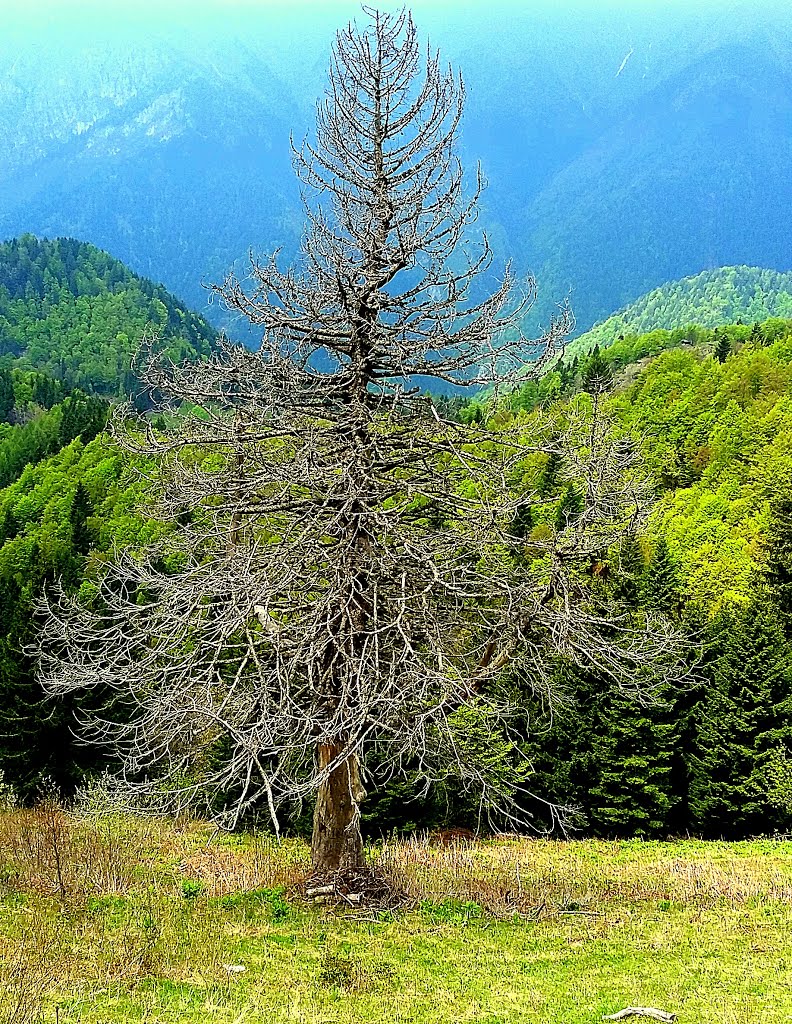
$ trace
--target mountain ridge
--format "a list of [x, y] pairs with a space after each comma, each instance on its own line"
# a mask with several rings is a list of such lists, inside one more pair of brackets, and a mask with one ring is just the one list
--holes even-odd
[[[471, 180], [479, 158], [491, 185], [483, 197], [481, 222], [493, 241], [497, 267], [512, 257], [518, 275], [533, 267], [540, 286], [531, 329], [546, 321], [567, 294], [584, 329], [649, 289], [709, 265], [783, 266], [790, 258], [783, 227], [792, 196], [792, 148], [785, 127], [792, 115], [789, 64], [792, 29], [789, 17], [747, 24], [732, 12], [653, 15], [636, 23], [611, 11], [585, 14], [522, 12], [503, 20], [470, 15], [456, 24], [417, 6], [418, 26], [464, 74], [470, 94], [459, 149]], [[210, 33], [139, 32], [124, 46], [114, 34], [73, 34], [58, 54], [44, 36], [0, 44], [0, 133], [11, 142], [0, 156], [0, 238], [24, 233], [88, 238], [221, 322], [222, 312], [209, 308], [200, 282], [220, 280], [251, 249], [264, 254], [280, 248], [286, 265], [296, 258], [303, 217], [290, 163], [289, 135], [310, 134], [314, 99], [321, 94], [332, 31], [319, 43], [315, 24], [308, 43], [263, 18]]]
[[165, 288], [131, 271], [126, 265], [95, 245], [70, 238], [41, 239], [29, 234], [0, 244], [0, 356], [21, 367], [41, 370], [71, 386], [102, 394], [126, 396], [135, 387], [130, 360], [143, 334], [156, 329], [166, 350], [176, 361], [208, 353], [217, 336], [207, 321], [172, 296]]
[[750, 322], [762, 321], [772, 317], [792, 318], [792, 271], [778, 271], [767, 268], [738, 265], [706, 270], [664, 284], [647, 292], [574, 339], [567, 347], [568, 355], [580, 354], [598, 345], [603, 349], [624, 335], [644, 334], [657, 329], [672, 330], [694, 324], [702, 327], [711, 328], [743, 321]]

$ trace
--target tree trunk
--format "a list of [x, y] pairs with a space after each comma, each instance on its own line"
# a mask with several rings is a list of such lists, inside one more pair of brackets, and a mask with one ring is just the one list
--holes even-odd
[[[360, 780], [358, 758], [352, 755], [330, 772], [318, 789], [314, 815], [312, 843], [312, 861], [315, 874], [328, 876], [347, 871], [361, 871], [365, 869], [365, 863], [360, 825], [359, 805], [365, 795]], [[319, 769], [323, 770], [344, 751], [342, 744], [319, 744], [318, 749]]]

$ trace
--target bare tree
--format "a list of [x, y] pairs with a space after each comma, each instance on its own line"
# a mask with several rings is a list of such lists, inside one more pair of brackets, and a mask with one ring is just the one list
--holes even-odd
[[[253, 262], [249, 280], [230, 278], [216, 290], [228, 306], [264, 329], [260, 352], [225, 343], [200, 365], [175, 366], [148, 351], [142, 361], [142, 379], [163, 408], [174, 411], [173, 428], [161, 433], [121, 410], [115, 432], [123, 445], [158, 459], [161, 494], [155, 513], [174, 525], [166, 540], [152, 551], [122, 554], [105, 570], [90, 608], [64, 596], [50, 602], [39, 645], [43, 677], [52, 693], [102, 685], [118, 695], [125, 713], [92, 722], [97, 737], [118, 744], [131, 782], [169, 779], [171, 796], [199, 797], [236, 815], [265, 799], [270, 806], [316, 794], [312, 855], [317, 873], [362, 870], [364, 863], [359, 821], [368, 754], [387, 772], [417, 763], [429, 781], [450, 762], [464, 785], [478, 788], [488, 804], [507, 809], [515, 784], [502, 764], [472, 756], [459, 716], [496, 731], [516, 710], [499, 680], [507, 664], [549, 695], [559, 658], [596, 666], [630, 685], [673, 664], [675, 639], [662, 623], [632, 624], [593, 600], [591, 562], [643, 517], [647, 499], [632, 446], [612, 436], [598, 410], [535, 423], [528, 438], [519, 419], [489, 430], [445, 421], [412, 381], [417, 375], [467, 385], [508, 382], [516, 369], [559, 346], [572, 324], [564, 308], [539, 343], [529, 343], [519, 331], [534, 285], [515, 303], [509, 268], [494, 293], [483, 293], [481, 281], [492, 260], [486, 237], [467, 245], [483, 181], [467, 196], [454, 146], [463, 107], [464, 86], [430, 51], [422, 55], [410, 13], [387, 15], [366, 8], [368, 27], [349, 26], [336, 37], [326, 95], [318, 108], [315, 140], [294, 150], [295, 167], [307, 191], [301, 265], [284, 273], [274, 258]], [[514, 526], [531, 494], [529, 467], [549, 451], [563, 452], [565, 471], [581, 494], [576, 513], [529, 535]]]

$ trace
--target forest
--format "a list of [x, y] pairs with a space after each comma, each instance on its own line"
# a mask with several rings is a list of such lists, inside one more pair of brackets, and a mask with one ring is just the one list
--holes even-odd
[[[772, 319], [713, 327], [694, 325], [621, 336], [606, 347], [572, 348], [543, 375], [505, 396], [434, 400], [474, 433], [479, 425], [519, 421], [525, 433], [599, 385], [615, 429], [639, 441], [656, 500], [647, 529], [600, 557], [599, 580], [631, 607], [655, 609], [670, 617], [690, 639], [690, 673], [645, 701], [594, 675], [568, 668], [562, 681], [566, 700], [550, 714], [525, 693], [521, 743], [532, 768], [527, 789], [542, 800], [569, 807], [575, 835], [660, 837], [687, 833], [735, 838], [787, 829], [790, 821], [787, 757], [792, 743], [790, 636], [792, 628], [792, 505], [788, 497], [792, 468], [792, 320]], [[90, 694], [51, 701], [40, 691], [28, 653], [38, 599], [58, 579], [71, 592], [88, 594], [100, 566], [119, 548], [140, 549], [168, 529], [145, 515], [150, 467], [117, 447], [104, 429], [109, 407], [109, 365], [125, 381], [131, 373], [130, 354], [153, 312], [159, 311], [175, 355], [205, 353], [215, 337], [201, 320], [94, 248], [63, 240], [42, 243], [29, 237], [5, 245], [0, 256], [4, 351], [0, 379], [3, 425], [0, 429], [0, 582], [2, 626], [0, 657], [4, 719], [0, 748], [2, 777], [27, 801], [51, 784], [66, 796], [114, 766], [111, 752], [79, 743], [73, 718]], [[479, 828], [477, 804], [449, 778], [418, 799], [416, 779], [408, 775], [373, 793], [363, 808], [369, 836], [453, 826]], [[545, 522], [574, 507], [576, 498], [558, 458], [551, 456], [535, 466], [542, 503], [524, 514], [523, 532], [541, 537]], [[670, 288], [663, 307], [671, 324], [681, 288]], [[525, 802], [537, 828], [546, 827], [541, 802]], [[90, 321], [90, 346], [73, 344]], [[59, 339], [41, 356], [40, 338]], [[300, 831], [306, 824], [298, 815], [288, 827]]]

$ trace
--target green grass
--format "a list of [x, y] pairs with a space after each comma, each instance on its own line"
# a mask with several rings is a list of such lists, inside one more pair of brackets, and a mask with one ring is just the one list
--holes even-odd
[[[792, 1020], [792, 843], [765, 841], [746, 843], [558, 843], [524, 840], [491, 840], [468, 848], [409, 843], [371, 851], [411, 897], [407, 909], [395, 912], [306, 906], [292, 888], [307, 866], [306, 851], [298, 842], [277, 850], [269, 841], [212, 835], [206, 827], [116, 819], [110, 822], [39, 818], [13, 811], [0, 819], [0, 978], [6, 993], [0, 1020], [23, 1022], [69, 1022], [255, 1022], [483, 1024], [584, 1024], [629, 1005], [649, 1005], [676, 1012], [681, 1022], [779, 1022]], [[114, 870], [103, 868], [96, 850], [97, 837]], [[93, 849], [93, 869], [85, 871], [78, 860]]]

